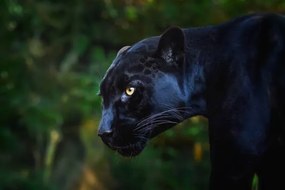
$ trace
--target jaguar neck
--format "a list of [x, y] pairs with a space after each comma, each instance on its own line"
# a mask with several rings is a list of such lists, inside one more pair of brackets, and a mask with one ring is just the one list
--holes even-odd
[[185, 67], [183, 75], [184, 79], [184, 87], [186, 94], [187, 99], [186, 104], [187, 106], [192, 108], [193, 112], [191, 116], [198, 115], [207, 116], [207, 103], [206, 99], [207, 83], [207, 77], [208, 73], [207, 69], [215, 58], [211, 56], [214, 55], [216, 34], [217, 33], [216, 28], [212, 27], [206, 27], [204, 28], [196, 28], [184, 29], [185, 39]]

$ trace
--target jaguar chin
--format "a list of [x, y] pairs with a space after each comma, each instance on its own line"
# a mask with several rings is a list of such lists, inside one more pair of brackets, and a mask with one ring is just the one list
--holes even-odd
[[142, 151], [146, 145], [148, 140], [148, 137], [142, 135], [135, 138], [129, 138], [133, 140], [129, 141], [126, 138], [125, 141], [120, 140], [116, 140], [116, 138], [111, 139], [106, 138], [102, 138], [102, 141], [111, 149], [116, 151], [120, 154], [125, 157], [133, 157], [137, 155], [142, 152]]
[[116, 147], [115, 150], [123, 156], [128, 157], [133, 157], [137, 155], [142, 152], [142, 151], [146, 145], [146, 142], [144, 141], [140, 142], [139, 142], [132, 144], [130, 144], [126, 146]]

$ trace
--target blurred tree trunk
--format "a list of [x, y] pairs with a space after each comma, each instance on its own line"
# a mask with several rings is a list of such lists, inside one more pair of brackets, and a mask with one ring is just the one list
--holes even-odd
[[80, 138], [79, 134], [79, 130], [80, 122], [72, 120], [62, 126], [62, 137], [60, 142], [58, 145], [55, 156], [54, 165], [51, 178], [51, 182], [57, 184], [58, 189], [63, 190], [75, 190], [79, 189], [80, 182], [84, 169], [85, 152], [85, 148]]

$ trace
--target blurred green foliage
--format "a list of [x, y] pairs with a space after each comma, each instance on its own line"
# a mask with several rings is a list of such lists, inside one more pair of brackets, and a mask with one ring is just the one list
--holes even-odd
[[175, 1], [167, 0], [71, 0], [67, 1], [43, 0], [1, 0], [0, 5], [0, 106], [0, 189], [78, 189], [82, 190], [95, 189], [185, 189], [198, 190], [207, 189], [209, 170], [209, 147], [207, 137], [207, 121], [202, 118], [194, 118], [166, 132], [150, 142], [145, 151], [138, 158], [126, 159], [107, 149], [97, 137], [96, 133], [100, 115], [100, 98], [96, 95], [101, 78], [114, 57], [117, 51], [121, 46], [131, 44], [147, 36], [158, 35], [171, 24], [185, 27], [215, 24], [241, 14], [257, 11], [285, 12], [285, 0], [274, 0], [270, 1], [256, 0], [247, 1], [243, 0], [232, 1], [228, 0], [179, 0]]

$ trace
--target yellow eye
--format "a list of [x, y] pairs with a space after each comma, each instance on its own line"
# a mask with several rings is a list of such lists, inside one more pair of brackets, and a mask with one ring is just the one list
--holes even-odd
[[130, 96], [134, 94], [135, 90], [135, 88], [133, 87], [127, 87], [125, 91], [126, 95]]

